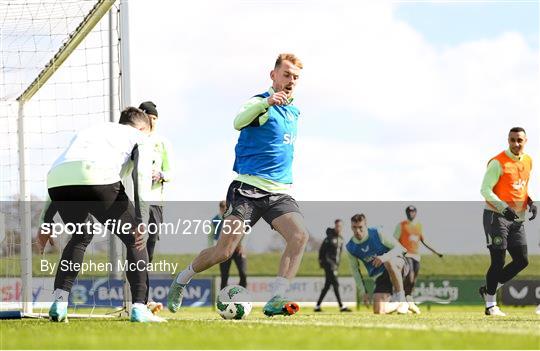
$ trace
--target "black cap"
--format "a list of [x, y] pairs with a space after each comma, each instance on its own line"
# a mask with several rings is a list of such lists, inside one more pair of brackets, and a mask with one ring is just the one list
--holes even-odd
[[406, 209], [406, 213], [411, 212], [416, 212], [417, 210], [415, 206], [411, 205], [409, 205]]
[[155, 115], [157, 118], [158, 114], [156, 107], [158, 107], [151, 101], [147, 101], [140, 104], [139, 108], [147, 114]]

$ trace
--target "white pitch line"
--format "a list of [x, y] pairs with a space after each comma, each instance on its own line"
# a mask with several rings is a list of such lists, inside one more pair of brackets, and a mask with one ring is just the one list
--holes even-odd
[[[473, 330], [469, 328], [452, 326], [431, 326], [424, 324], [416, 324], [410, 325], [395, 323], [368, 323], [358, 320], [358, 324], [325, 322], [321, 321], [297, 320], [259, 320], [247, 320], [232, 320], [227, 322], [245, 324], [258, 325], [262, 324], [273, 325], [298, 326], [330, 327], [351, 328], [373, 328], [384, 329], [407, 330], [440, 331], [454, 332], [499, 333], [513, 335], [540, 335], [540, 333], [534, 333], [534, 330], [511, 329], [494, 327], [489, 321], [485, 321], [485, 328]], [[189, 321], [198, 321], [223, 323], [223, 319], [189, 319]]]

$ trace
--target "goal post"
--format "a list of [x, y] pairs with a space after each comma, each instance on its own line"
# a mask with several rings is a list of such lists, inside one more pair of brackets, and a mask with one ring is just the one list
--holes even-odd
[[[20, 279], [19, 307], [26, 316], [34, 313], [33, 297], [35, 261], [33, 265], [33, 239], [37, 231], [34, 207], [31, 203], [44, 196], [46, 189], [46, 173], [52, 162], [67, 145], [73, 134], [78, 130], [97, 122], [117, 120], [120, 110], [130, 102], [129, 75], [129, 53], [127, 0], [115, 0], [77, 1], [72, 2], [32, 0], [0, 2], [0, 10], [5, 16], [0, 21], [0, 51], [2, 56], [0, 78], [0, 130], [4, 142], [0, 142], [0, 165], [2, 169], [0, 187], [0, 218], [6, 218], [0, 230], [0, 276]], [[106, 244], [96, 252], [107, 251], [109, 260], [117, 262], [118, 252], [117, 238], [109, 234]], [[14, 216], [12, 207], [19, 206]], [[117, 272], [108, 278], [119, 277]]]
[[41, 72], [37, 76], [31, 84], [28, 87], [17, 99], [21, 103], [31, 98], [47, 81], [72, 53], [89, 33], [104, 16], [115, 2], [115, 0], [98, 0], [94, 7], [83, 20], [70, 37], [62, 46]]

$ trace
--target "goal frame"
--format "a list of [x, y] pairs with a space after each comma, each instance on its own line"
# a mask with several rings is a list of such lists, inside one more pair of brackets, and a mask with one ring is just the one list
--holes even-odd
[[[26, 166], [27, 152], [25, 146], [25, 125], [24, 106], [53, 75], [107, 13], [109, 13], [109, 43], [109, 104], [110, 112], [109, 121], [114, 122], [115, 115], [114, 82], [115, 71], [113, 61], [115, 45], [112, 33], [114, 23], [113, 6], [118, 0], [98, 0], [94, 6], [77, 27], [67, 40], [58, 50], [36, 77], [18, 98], [17, 134], [19, 154], [18, 160], [19, 164], [19, 192], [21, 240], [20, 238], [21, 295], [22, 313], [28, 316], [33, 315], [32, 278], [32, 229], [30, 203], [31, 197], [27, 187], [27, 175]], [[119, 65], [120, 83], [120, 110], [129, 105], [131, 100], [130, 83], [129, 32], [128, 0], [119, 0], [119, 32], [118, 36], [120, 56]], [[116, 252], [115, 240], [111, 238], [109, 248], [111, 255]], [[129, 307], [129, 301], [125, 301], [125, 307]]]

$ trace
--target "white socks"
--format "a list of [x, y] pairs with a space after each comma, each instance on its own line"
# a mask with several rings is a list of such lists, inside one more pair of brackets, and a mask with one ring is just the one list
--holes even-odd
[[131, 308], [134, 309], [132, 308], [137, 308], [144, 309], [148, 307], [144, 304], [140, 303], [133, 303]]
[[180, 272], [176, 278], [176, 282], [180, 284], [184, 285], [188, 284], [191, 279], [196, 273], [193, 269], [191, 263], [186, 269], [181, 272]]
[[56, 302], [64, 302], [67, 304], [68, 302], [69, 292], [66, 291], [61, 289], [55, 289], [53, 293], [55, 303]]
[[486, 308], [489, 308], [496, 305], [496, 294], [492, 295], [486, 294]]
[[[489, 308], [493, 306], [497, 305], [496, 298], [496, 294], [492, 295], [486, 294], [486, 300], [485, 302], [486, 308]], [[499, 283], [498, 282], [496, 291], [497, 291], [505, 284]]]
[[284, 297], [286, 292], [290, 286], [290, 282], [288, 278], [278, 276], [274, 281], [273, 285], [272, 286], [272, 291], [271, 295], [272, 297], [277, 296]]

